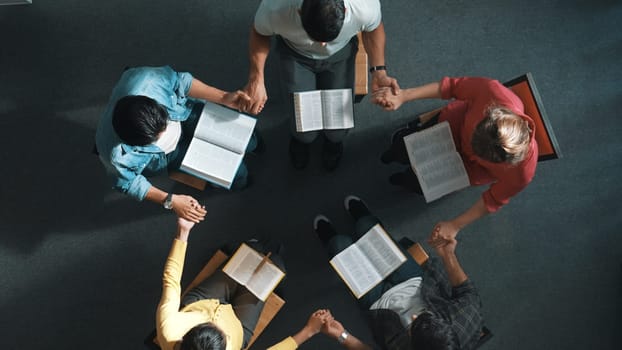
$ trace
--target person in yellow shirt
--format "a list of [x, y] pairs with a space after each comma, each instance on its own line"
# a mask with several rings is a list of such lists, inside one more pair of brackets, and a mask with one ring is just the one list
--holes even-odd
[[[156, 311], [156, 325], [157, 341], [162, 350], [239, 350], [246, 346], [252, 336], [264, 303], [245, 288], [230, 278], [220, 270], [217, 271], [196, 287], [181, 297], [181, 281], [188, 238], [194, 223], [178, 217], [176, 235], [164, 268], [162, 296]], [[272, 259], [278, 266], [281, 258], [273, 254]]]

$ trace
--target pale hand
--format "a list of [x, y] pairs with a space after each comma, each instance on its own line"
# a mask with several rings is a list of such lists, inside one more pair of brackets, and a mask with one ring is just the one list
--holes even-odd
[[190, 196], [186, 195], [173, 195], [172, 200], [172, 208], [179, 217], [192, 222], [197, 223], [204, 220], [206, 213], [205, 207], [200, 205], [197, 200]]
[[184, 231], [189, 232], [195, 224], [194, 222], [190, 221], [180, 217], [178, 217], [177, 222], [178, 227], [180, 231]]
[[392, 88], [384, 87], [373, 92], [371, 102], [380, 106], [385, 110], [389, 111], [393, 111], [399, 109], [403, 102], [402, 99], [402, 95], [394, 95], [391, 89]]
[[228, 92], [222, 97], [221, 104], [233, 109], [240, 111], [242, 111], [244, 106], [248, 105], [251, 101], [251, 97], [242, 90], [238, 90], [233, 92]]
[[242, 105], [242, 111], [255, 115], [256, 115], [262, 111], [266, 102], [268, 98], [266, 90], [265, 85], [262, 81], [252, 80], [247, 83], [243, 90], [249, 97], [251, 99]]

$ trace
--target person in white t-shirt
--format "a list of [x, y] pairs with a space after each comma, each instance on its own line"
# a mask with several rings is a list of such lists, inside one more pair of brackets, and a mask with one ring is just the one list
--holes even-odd
[[[257, 114], [262, 111], [268, 98], [264, 82], [264, 66], [270, 50], [271, 36], [276, 36], [276, 49], [280, 59], [280, 77], [287, 113], [291, 115], [291, 137], [289, 151], [292, 162], [296, 169], [302, 169], [307, 166], [309, 159], [309, 146], [319, 135], [321, 131], [296, 132], [292, 92], [313, 90], [354, 88], [354, 76], [355, 58], [358, 47], [357, 33], [362, 31], [362, 37], [369, 59], [372, 91], [388, 86], [396, 94], [400, 93], [397, 80], [387, 75], [384, 53], [385, 41], [385, 33], [381, 15], [381, 8], [379, 0], [262, 0], [255, 15], [254, 24], [251, 29], [249, 46], [250, 66], [248, 83], [243, 90], [252, 98], [243, 108], [248, 113]], [[328, 170], [334, 170], [339, 164], [343, 151], [343, 141], [347, 133], [347, 129], [323, 130], [324, 141], [322, 152], [322, 164]]]

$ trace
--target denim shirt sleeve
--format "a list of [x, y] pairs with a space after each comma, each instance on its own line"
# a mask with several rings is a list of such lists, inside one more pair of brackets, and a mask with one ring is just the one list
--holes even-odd
[[113, 179], [113, 184], [114, 188], [140, 201], [144, 199], [152, 184], [141, 174], [145, 167], [151, 160], [151, 154], [135, 151], [132, 146], [123, 145], [119, 145], [112, 150], [110, 166], [107, 171]]

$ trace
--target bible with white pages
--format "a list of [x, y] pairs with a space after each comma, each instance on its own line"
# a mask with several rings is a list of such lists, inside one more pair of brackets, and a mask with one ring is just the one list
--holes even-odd
[[346, 129], [354, 127], [352, 89], [332, 89], [330, 90], [317, 90], [301, 92], [297, 92], [293, 93], [296, 125], [296, 131], [302, 132], [325, 129]]
[[346, 284], [357, 299], [359, 299], [405, 262], [407, 258], [401, 251], [380, 224], [376, 224], [357, 241], [333, 257], [330, 261], [331, 265]]
[[426, 201], [428, 203], [455, 191], [468, 187], [470, 183], [463, 161], [455, 146], [449, 123], [445, 121], [424, 130], [405, 136], [404, 141], [412, 169], [417, 177]]
[[179, 169], [187, 173], [226, 188], [230, 188], [244, 156], [256, 123], [256, 119], [241, 113], [213, 103], [206, 102], [198, 122], [192, 139]]
[[286, 274], [269, 259], [270, 254], [264, 256], [243, 242], [223, 268], [223, 272], [240, 284], [244, 286], [260, 300], [265, 301], [280, 282]]

